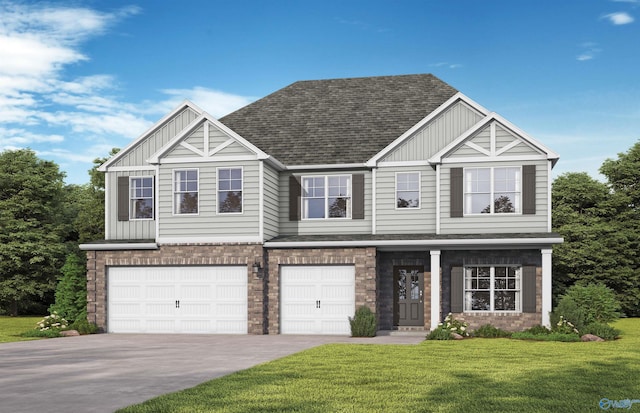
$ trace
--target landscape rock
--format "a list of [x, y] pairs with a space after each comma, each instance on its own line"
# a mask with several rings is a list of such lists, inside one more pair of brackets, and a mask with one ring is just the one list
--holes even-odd
[[462, 340], [465, 338], [461, 335], [456, 333], [451, 333], [451, 337], [455, 340]]
[[600, 342], [605, 341], [605, 340], [595, 335], [591, 334], [586, 334], [581, 337], [581, 341], [586, 342]]
[[60, 332], [60, 335], [64, 337], [75, 336], [80, 336], [79, 332], [76, 330], [66, 330]]

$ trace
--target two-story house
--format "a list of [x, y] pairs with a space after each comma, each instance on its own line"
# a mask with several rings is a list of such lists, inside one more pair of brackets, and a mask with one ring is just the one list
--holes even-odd
[[552, 246], [563, 240], [551, 231], [551, 171], [559, 156], [507, 120], [485, 108], [432, 75], [408, 75], [296, 82], [218, 120], [186, 101], [99, 168], [106, 174], [106, 239], [81, 246], [88, 254], [88, 318], [107, 332], [171, 333], [350, 334], [348, 317], [364, 304], [377, 313], [379, 330], [435, 328], [449, 312], [477, 327], [487, 323], [513, 331], [548, 322], [551, 308]]

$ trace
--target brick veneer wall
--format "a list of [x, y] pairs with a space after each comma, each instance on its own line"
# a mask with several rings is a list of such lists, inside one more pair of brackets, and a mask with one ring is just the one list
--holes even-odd
[[378, 252], [378, 311], [379, 329], [384, 330], [391, 330], [395, 328], [394, 323], [394, 279], [393, 266], [424, 266], [424, 284], [423, 288], [424, 306], [424, 325], [426, 329], [430, 329], [430, 319], [431, 315], [430, 302], [431, 291], [430, 272], [430, 254], [428, 250], [425, 252]]
[[536, 313], [457, 313], [453, 314], [456, 319], [469, 322], [469, 328], [473, 330], [485, 324], [489, 324], [507, 331], [520, 331], [542, 323], [542, 283], [541, 252], [537, 250], [493, 250], [491, 251], [442, 251], [442, 302], [441, 306], [443, 319], [450, 311], [451, 290], [450, 284], [451, 267], [467, 265], [509, 265], [536, 266]]
[[252, 267], [255, 262], [263, 263], [263, 248], [261, 244], [242, 244], [202, 245], [191, 244], [187, 245], [163, 245], [154, 250], [94, 251], [87, 251], [87, 304], [88, 320], [95, 323], [104, 332], [107, 328], [107, 269], [111, 266], [160, 266], [217, 265], [247, 265], [248, 295], [248, 333], [253, 334], [266, 334], [265, 316], [266, 312], [265, 287], [265, 280], [260, 279], [253, 274]]
[[375, 313], [377, 309], [376, 274], [376, 248], [311, 248], [309, 249], [273, 249], [267, 250], [267, 269], [268, 274], [267, 289], [268, 317], [268, 334], [279, 334], [280, 330], [280, 265], [355, 265], [355, 300], [356, 308], [366, 304]]

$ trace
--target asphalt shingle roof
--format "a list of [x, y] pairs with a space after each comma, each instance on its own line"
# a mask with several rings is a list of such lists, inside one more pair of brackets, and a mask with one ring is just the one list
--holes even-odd
[[286, 165], [361, 163], [365, 162], [433, 111], [457, 92], [454, 88], [430, 74], [389, 76], [303, 81], [296, 82], [240, 109], [223, 117], [220, 121], [265, 152], [275, 157]]

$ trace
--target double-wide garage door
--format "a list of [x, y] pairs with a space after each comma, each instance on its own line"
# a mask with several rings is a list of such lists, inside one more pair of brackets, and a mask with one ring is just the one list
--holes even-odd
[[346, 335], [350, 334], [349, 317], [353, 317], [355, 310], [355, 268], [351, 266], [281, 266], [280, 272], [281, 282], [281, 334], [327, 334]]
[[111, 267], [108, 271], [108, 331], [118, 333], [214, 333], [247, 334], [247, 266], [192, 266], [190, 267]]

